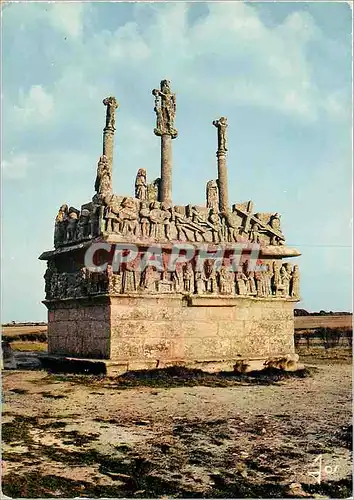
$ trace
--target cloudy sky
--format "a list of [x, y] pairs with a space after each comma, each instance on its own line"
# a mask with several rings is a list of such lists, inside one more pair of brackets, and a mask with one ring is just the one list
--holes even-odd
[[41, 252], [52, 248], [53, 224], [59, 206], [64, 202], [77, 207], [91, 200], [98, 157], [101, 152], [105, 110], [101, 99], [114, 94], [120, 103], [116, 123], [114, 186], [116, 194], [132, 194], [137, 168], [146, 167], [150, 181], [159, 175], [159, 139], [153, 135], [154, 119], [152, 90], [165, 78], [172, 80], [173, 91], [177, 93], [177, 126], [180, 136], [173, 142], [174, 168], [173, 196], [175, 204], [204, 203], [205, 182], [216, 177], [216, 131], [211, 122], [222, 115], [229, 117], [229, 164], [230, 202], [254, 201], [256, 211], [280, 212], [288, 245], [298, 247], [303, 255], [297, 259], [302, 271], [302, 306], [310, 310], [351, 310], [351, 10], [347, 3], [228, 3], [68, 3], [59, 3], [11, 3], [2, 8], [3, 68], [2, 215], [2, 321], [45, 320], [47, 311], [43, 305], [45, 264], [37, 259]]

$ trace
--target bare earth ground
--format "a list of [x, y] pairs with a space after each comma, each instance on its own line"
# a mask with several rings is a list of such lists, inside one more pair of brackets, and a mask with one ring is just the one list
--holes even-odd
[[[4, 472], [2, 489], [4, 494], [13, 497], [123, 497], [150, 498], [163, 497], [260, 498], [315, 496], [346, 498], [351, 495], [351, 365], [347, 363], [322, 363], [299, 376], [253, 378], [206, 376], [175, 371], [163, 372], [148, 381], [141, 374], [112, 379], [100, 379], [91, 377], [48, 375], [42, 371], [9, 371], [3, 373], [3, 420], [2, 429]], [[322, 470], [319, 481], [309, 474], [318, 472], [321, 463]]]

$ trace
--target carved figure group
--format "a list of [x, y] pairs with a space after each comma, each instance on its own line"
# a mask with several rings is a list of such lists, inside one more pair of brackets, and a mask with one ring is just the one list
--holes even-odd
[[92, 225], [91, 214], [89, 210], [83, 209], [81, 212], [73, 207], [68, 208], [68, 204], [63, 204], [59, 209], [58, 213], [55, 220], [54, 239], [54, 246], [57, 247], [63, 244], [71, 243], [90, 238], [92, 234]]

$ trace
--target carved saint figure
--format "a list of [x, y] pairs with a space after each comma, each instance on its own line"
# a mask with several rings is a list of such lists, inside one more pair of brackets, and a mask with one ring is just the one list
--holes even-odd
[[227, 118], [225, 117], [221, 117], [220, 119], [216, 120], [213, 121], [213, 125], [218, 129], [218, 151], [221, 152], [226, 152], [227, 150], [226, 129], [228, 125], [227, 124]]
[[140, 227], [139, 226], [138, 219], [139, 215], [134, 200], [129, 198], [125, 198], [122, 202], [121, 207], [119, 211], [119, 218], [122, 223], [120, 230], [123, 236], [129, 235], [138, 236]]
[[128, 262], [125, 266], [122, 273], [122, 293], [136, 292], [137, 288], [138, 281], [137, 276], [137, 272], [135, 268], [135, 263], [133, 262]]
[[153, 202], [151, 206], [150, 215], [149, 214], [150, 224], [150, 237], [157, 239], [161, 238], [162, 227], [164, 223], [164, 220], [165, 216], [164, 211], [160, 209], [160, 205], [159, 202]]
[[149, 236], [150, 228], [149, 215], [150, 217], [150, 210], [147, 202], [142, 202], [141, 205], [139, 215], [140, 215], [141, 235], [141, 236], [145, 238]]
[[170, 230], [171, 226], [172, 218], [172, 210], [169, 204], [165, 202], [161, 204], [162, 214], [163, 218], [164, 234], [163, 236], [168, 240], [172, 239], [171, 238]]
[[272, 284], [273, 294], [277, 296], [282, 295], [283, 288], [282, 279], [279, 266], [277, 262], [275, 260], [273, 263], [273, 276], [272, 280], [273, 282]]
[[142, 168], [138, 170], [135, 183], [135, 197], [140, 200], [146, 200], [147, 198], [147, 183], [146, 170]]
[[58, 213], [55, 220], [54, 241], [54, 246], [58, 246], [59, 244], [63, 243], [66, 237], [66, 226], [68, 214], [68, 206], [67, 204], [63, 204], [59, 209]]
[[290, 281], [292, 276], [291, 275], [291, 267], [289, 263], [283, 264], [280, 270], [281, 279], [283, 287], [283, 292], [286, 297], [290, 296]]
[[246, 295], [247, 293], [247, 285], [248, 279], [246, 275], [241, 271], [238, 271], [236, 274], [237, 291], [239, 295]]
[[249, 238], [252, 243], [260, 243], [260, 226], [256, 223], [254, 223], [251, 228]]
[[112, 194], [112, 176], [110, 167], [108, 161], [107, 157], [105, 155], [101, 155], [98, 163], [97, 172], [95, 183], [95, 189], [101, 200], [107, 196]]
[[110, 96], [112, 97], [108, 97], [103, 100], [103, 104], [107, 107], [106, 114], [106, 128], [110, 128], [114, 130], [115, 130], [115, 112], [118, 107], [118, 104], [115, 98], [115, 97]]
[[75, 240], [76, 236], [76, 232], [78, 220], [78, 210], [77, 210], [72, 207], [70, 207], [67, 220], [67, 238], [66, 236], [67, 241], [71, 241]]
[[222, 265], [219, 271], [219, 290], [221, 294], [232, 294], [233, 290], [232, 289], [232, 281], [231, 274], [226, 267], [226, 266]]
[[210, 180], [209, 182], [208, 180], [206, 187], [206, 191], [207, 207], [210, 208], [214, 209], [216, 211], [218, 210], [219, 200], [218, 185], [216, 180]]
[[281, 217], [279, 213], [274, 213], [271, 217], [269, 223], [270, 227], [274, 230], [276, 234], [272, 233], [270, 243], [272, 245], [283, 245], [284, 243], [284, 238], [280, 225], [280, 217]]
[[264, 291], [265, 296], [268, 296], [272, 295], [272, 287], [271, 285], [273, 273], [270, 265], [266, 263], [265, 268], [267, 268], [263, 271]]
[[155, 105], [154, 110], [157, 118], [156, 127], [154, 130], [155, 135], [160, 136], [165, 135], [169, 135], [173, 138], [177, 137], [177, 131], [174, 127], [174, 122], [176, 111], [176, 95], [171, 92], [170, 81], [166, 80], [162, 80], [160, 84], [160, 89], [154, 89], [152, 92], [155, 98]]
[[195, 293], [199, 295], [205, 293], [205, 277], [202, 271], [200, 270], [196, 270], [194, 279], [195, 281]]
[[185, 241], [188, 240], [188, 235], [186, 231], [186, 229], [184, 225], [187, 220], [184, 214], [182, 214], [178, 211], [178, 207], [174, 207], [174, 216], [175, 224], [177, 232], [177, 240], [181, 241]]
[[217, 293], [218, 290], [217, 287], [216, 271], [214, 263], [212, 260], [208, 260], [205, 264], [206, 287], [206, 291], [212, 293]]
[[221, 223], [219, 215], [216, 210], [212, 209], [211, 209], [209, 217], [210, 226], [212, 233], [212, 241], [215, 243], [219, 242], [222, 240], [221, 229]]
[[81, 212], [77, 226], [77, 236], [78, 240], [86, 238], [90, 236], [90, 211], [87, 209], [83, 209]]
[[299, 269], [298, 265], [294, 265], [294, 267], [292, 273], [290, 285], [290, 294], [292, 298], [296, 298], [299, 299], [300, 297], [300, 276]]
[[194, 276], [192, 264], [190, 262], [186, 263], [183, 269], [183, 275], [184, 291], [187, 292], [192, 292], [194, 287], [193, 286], [193, 280]]

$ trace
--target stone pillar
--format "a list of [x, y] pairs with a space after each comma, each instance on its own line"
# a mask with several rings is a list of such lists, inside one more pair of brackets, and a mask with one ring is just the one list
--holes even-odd
[[172, 139], [170, 135], [165, 134], [161, 136], [161, 173], [160, 196], [160, 201], [169, 203], [171, 206], [172, 202]]
[[218, 129], [218, 149], [216, 153], [218, 165], [218, 177], [219, 199], [219, 212], [226, 212], [229, 210], [228, 191], [227, 164], [226, 166], [227, 141], [226, 138], [227, 118], [221, 117], [220, 119], [213, 121], [213, 125]]
[[110, 167], [112, 171], [113, 163], [113, 159], [114, 137], [114, 130], [110, 128], [105, 127], [103, 133], [103, 154], [107, 159], [107, 161], [110, 166]]
[[219, 198], [219, 212], [226, 212], [229, 210], [228, 191], [228, 179], [227, 174], [226, 155], [223, 151], [219, 151], [215, 154], [217, 155], [218, 171], [218, 176]]
[[154, 134], [161, 137], [161, 173], [160, 196], [159, 201], [172, 205], [172, 139], [177, 138], [178, 132], [174, 127], [174, 122], [176, 110], [176, 98], [175, 94], [171, 92], [170, 83], [167, 79], [160, 82], [160, 89], [155, 89], [151, 92], [155, 97], [155, 105], [154, 110], [156, 114], [156, 127], [154, 130]]
[[103, 104], [107, 107], [106, 114], [106, 125], [103, 131], [103, 154], [106, 158], [111, 172], [112, 172], [113, 162], [114, 139], [115, 127], [115, 114], [118, 104], [115, 97], [108, 97], [103, 100]]

